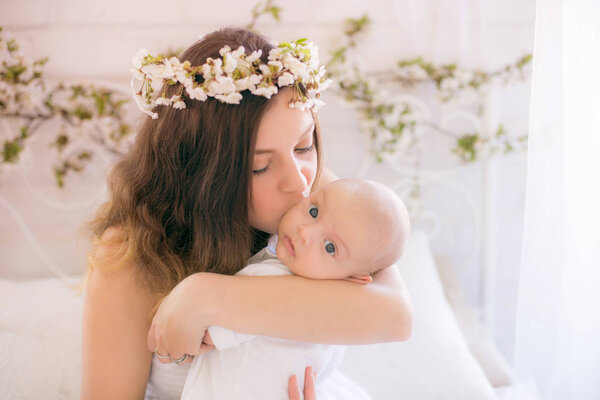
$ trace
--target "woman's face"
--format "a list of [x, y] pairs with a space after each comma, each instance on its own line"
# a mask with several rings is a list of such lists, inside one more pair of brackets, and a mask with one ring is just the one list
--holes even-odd
[[311, 112], [306, 110], [291, 109], [288, 104], [294, 94], [292, 88], [284, 88], [279, 92], [270, 108], [264, 114], [259, 125], [252, 168], [251, 197], [249, 216], [250, 225], [257, 229], [270, 233], [276, 233], [280, 221], [284, 213], [297, 202], [309, 194], [317, 171], [317, 155], [314, 143], [314, 134], [315, 125]]

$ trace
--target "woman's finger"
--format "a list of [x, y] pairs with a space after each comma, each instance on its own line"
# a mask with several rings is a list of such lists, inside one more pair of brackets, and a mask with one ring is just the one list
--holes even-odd
[[315, 374], [311, 365], [305, 369], [304, 390], [304, 400], [316, 400], [315, 381]]
[[296, 375], [293, 375], [289, 378], [288, 387], [289, 400], [300, 400], [300, 391], [299, 389], [297, 380]]

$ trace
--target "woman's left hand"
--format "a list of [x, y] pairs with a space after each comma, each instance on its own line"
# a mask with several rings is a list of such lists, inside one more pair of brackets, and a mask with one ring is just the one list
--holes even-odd
[[[305, 369], [304, 390], [304, 400], [316, 400], [315, 381], [314, 369], [310, 366]], [[300, 400], [300, 393], [296, 376], [294, 375], [289, 378], [288, 386], [289, 400]]]
[[203, 340], [207, 327], [199, 317], [198, 309], [203, 306], [193, 294], [197, 292], [195, 275], [191, 275], [178, 284], [162, 301], [153, 319], [151, 327], [148, 333], [147, 341], [148, 349], [165, 357], [159, 357], [159, 361], [163, 363], [170, 363], [187, 355], [180, 364], [184, 364], [192, 361], [193, 356], [199, 355], [211, 350], [214, 346], [204, 343]]

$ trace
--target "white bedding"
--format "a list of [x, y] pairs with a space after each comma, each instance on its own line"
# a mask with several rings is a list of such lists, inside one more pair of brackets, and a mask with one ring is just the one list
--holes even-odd
[[[468, 347], [444, 296], [425, 233], [413, 232], [399, 267], [412, 297], [415, 316], [412, 336], [407, 342], [348, 347], [342, 370], [365, 388], [375, 400], [416, 399], [480, 400], [496, 398], [496, 394]], [[0, 280], [0, 350], [4, 356], [0, 358], [0, 386], [2, 398], [45, 399], [78, 399], [80, 390], [81, 352], [81, 298], [75, 296], [72, 290], [56, 279], [45, 279], [18, 283]], [[498, 392], [501, 396], [507, 392], [500, 388]]]

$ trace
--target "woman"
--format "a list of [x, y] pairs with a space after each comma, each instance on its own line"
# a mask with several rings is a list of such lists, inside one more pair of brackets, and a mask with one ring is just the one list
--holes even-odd
[[[152, 398], [179, 398], [190, 358], [212, 348], [203, 342], [206, 326], [216, 325], [242, 332], [308, 342], [355, 344], [404, 340], [410, 335], [412, 316], [407, 292], [396, 268], [390, 267], [375, 274], [372, 285], [363, 286], [341, 281], [317, 281], [296, 276], [244, 277], [231, 276], [245, 266], [249, 257], [265, 246], [285, 211], [319, 185], [332, 180], [331, 173], [320, 174], [320, 131], [316, 114], [309, 109], [289, 108], [301, 98], [310, 98], [310, 87], [295, 80], [293, 87], [282, 87], [275, 96], [254, 95], [263, 89], [255, 87], [241, 92], [243, 97], [237, 104], [232, 91], [225, 100], [182, 91], [184, 85], [198, 85], [208, 78], [197, 75], [192, 82], [165, 85], [164, 98], [184, 102], [186, 107], [153, 107], [158, 118], [146, 120], [129, 154], [114, 167], [109, 178], [110, 200], [101, 207], [90, 226], [97, 242], [91, 256], [84, 310], [82, 398]], [[242, 29], [227, 28], [211, 33], [190, 47], [181, 57], [197, 66], [219, 58], [226, 45], [233, 49], [243, 46], [246, 56], [256, 54], [265, 65], [274, 46], [266, 38]], [[213, 67], [227, 68], [228, 63], [212, 62]]]

